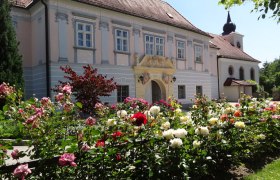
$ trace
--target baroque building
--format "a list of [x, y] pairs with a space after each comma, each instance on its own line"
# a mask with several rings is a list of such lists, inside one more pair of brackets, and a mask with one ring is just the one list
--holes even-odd
[[127, 96], [144, 98], [150, 102], [153, 102], [173, 96], [183, 104], [190, 104], [195, 94], [203, 94], [212, 99], [217, 99], [224, 95], [230, 100], [236, 101], [242, 91], [252, 95], [252, 84], [244, 80], [252, 79], [258, 81], [258, 65], [259, 61], [246, 54], [243, 50], [243, 35], [235, 32], [235, 27], [229, 16], [222, 35], [211, 34], [197, 28], [171, 6], [163, 0], [36, 0], [19, 0], [13, 1], [13, 6], [11, 14], [20, 44], [20, 50], [23, 56], [23, 62], [26, 98], [34, 94], [38, 97], [52, 96], [51, 88], [55, 86], [65, 76], [59, 67], [69, 65], [78, 72], [82, 73], [82, 66], [88, 64], [98, 69], [98, 73], [113, 77], [118, 86], [110, 97], [102, 97], [103, 101], [112, 104], [123, 101]]

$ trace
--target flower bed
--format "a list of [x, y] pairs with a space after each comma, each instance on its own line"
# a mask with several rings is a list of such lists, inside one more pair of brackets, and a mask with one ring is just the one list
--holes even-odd
[[[32, 159], [41, 159], [42, 163], [38, 163], [30, 169], [26, 164], [20, 165], [12, 171], [8, 172], [0, 168], [1, 178], [6, 178], [12, 175], [19, 178], [48, 179], [59, 179], [67, 177], [74, 179], [115, 179], [120, 178], [143, 179], [185, 179], [190, 176], [198, 179], [204, 177], [215, 177], [218, 173], [225, 172], [231, 167], [265, 154], [277, 151], [280, 144], [279, 139], [280, 133], [279, 129], [280, 105], [264, 99], [255, 99], [245, 95], [240, 100], [238, 104], [234, 105], [224, 102], [219, 103], [210, 101], [205, 97], [197, 97], [194, 101], [194, 105], [188, 113], [184, 112], [180, 109], [180, 105], [173, 99], [169, 99], [168, 102], [161, 101], [152, 105], [148, 104], [145, 100], [136, 98], [128, 98], [122, 103], [110, 107], [97, 103], [94, 110], [98, 116], [81, 119], [79, 115], [82, 104], [78, 102], [71, 102], [71, 87], [67, 85], [61, 88], [53, 103], [49, 98], [38, 99], [34, 98], [27, 101], [20, 101], [20, 94], [14, 90], [7, 93], [2, 93], [7, 103], [0, 114], [1, 120], [13, 121], [19, 126], [18, 130], [30, 137], [29, 145], [34, 147], [30, 155]], [[1, 163], [7, 156], [5, 149], [10, 148], [1, 142], [0, 153]], [[14, 150], [12, 158], [19, 158], [26, 153]], [[58, 157], [46, 164], [42, 161]]]

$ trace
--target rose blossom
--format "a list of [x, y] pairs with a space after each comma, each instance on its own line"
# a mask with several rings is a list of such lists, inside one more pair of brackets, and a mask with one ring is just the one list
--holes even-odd
[[127, 116], [127, 112], [124, 110], [119, 110], [118, 112], [117, 110], [117, 115], [119, 118], [123, 118]]
[[200, 135], [207, 136], [209, 134], [209, 130], [208, 127], [204, 127], [202, 126], [200, 127], [195, 130], [195, 134]]
[[177, 129], [173, 131], [173, 135], [178, 138], [185, 138], [186, 134], [187, 136], [187, 131], [184, 129]]
[[95, 146], [98, 147], [104, 147], [105, 145], [105, 141], [102, 139], [97, 141]]
[[170, 146], [173, 148], [180, 148], [178, 147], [182, 146], [183, 143], [181, 139], [179, 138], [173, 138], [175, 139], [171, 139], [170, 142]]
[[236, 117], [241, 117], [242, 115], [242, 113], [238, 110], [236, 111], [235, 111], [233, 115]]
[[63, 107], [63, 108], [65, 112], [69, 112], [73, 109], [74, 105], [73, 103], [69, 102], [68, 102], [64, 104]]
[[178, 114], [182, 112], [183, 111], [179, 108], [177, 108], [176, 110], [175, 108], [175, 113], [179, 113]]
[[160, 107], [158, 106], [152, 106], [149, 111], [150, 111], [151, 114], [156, 115], [160, 112]]
[[96, 119], [90, 116], [90, 117], [87, 118], [85, 122], [86, 125], [91, 126], [95, 125], [96, 123]]
[[107, 122], [107, 126], [113, 126], [117, 124], [116, 120], [114, 119], [108, 119]]
[[15, 159], [19, 159], [19, 150], [18, 149], [14, 149], [11, 154], [12, 158]]
[[237, 128], [241, 128], [239, 129], [245, 128], [245, 123], [240, 121], [238, 121], [234, 123], [234, 126]]
[[258, 136], [257, 134], [257, 139], [263, 140], [267, 137], [263, 134], [259, 134]]
[[117, 131], [113, 133], [112, 136], [115, 141], [117, 138], [117, 137], [121, 137], [123, 135], [121, 131]]
[[202, 142], [200, 141], [195, 140], [194, 142], [193, 140], [193, 146], [194, 148], [198, 148], [200, 146]]
[[72, 87], [68, 84], [66, 86], [65, 84], [62, 88], [62, 91], [67, 94], [71, 94], [72, 93], [72, 89], [71, 91]]
[[44, 106], [46, 106], [50, 104], [51, 103], [50, 98], [46, 97], [43, 97], [41, 100], [41, 104]]
[[13, 175], [18, 178], [22, 180], [23, 180], [26, 178], [24, 177], [31, 173], [31, 171], [28, 167], [28, 164], [23, 164], [19, 165], [13, 172]]
[[161, 126], [161, 128], [166, 130], [170, 128], [170, 122], [166, 121], [168, 122], [163, 123]]
[[170, 129], [168, 130], [163, 132], [162, 136], [163, 134], [163, 138], [164, 136], [166, 139], [170, 139], [174, 138], [173, 133], [174, 129]]
[[81, 148], [82, 151], [86, 152], [90, 150], [91, 148], [85, 143], [84, 143]]
[[182, 124], [191, 125], [193, 123], [190, 117], [191, 116], [182, 116], [181, 118], [180, 116], [180, 121]]
[[77, 165], [74, 161], [76, 158], [74, 154], [72, 153], [64, 153], [64, 154], [60, 156], [59, 161], [59, 165], [63, 166], [67, 166], [69, 165], [74, 167], [78, 166]]
[[132, 119], [132, 123], [137, 126], [141, 126], [143, 123], [145, 125], [147, 123], [147, 119], [145, 115], [143, 113], [139, 112], [135, 114], [130, 118]]
[[122, 154], [118, 153], [116, 155], [116, 160], [119, 161], [121, 160], [121, 155]]
[[214, 125], [218, 123], [218, 118], [211, 118], [207, 121], [212, 125]]
[[64, 98], [64, 94], [63, 93], [59, 93], [55, 96], [55, 100], [58, 102], [61, 102]]

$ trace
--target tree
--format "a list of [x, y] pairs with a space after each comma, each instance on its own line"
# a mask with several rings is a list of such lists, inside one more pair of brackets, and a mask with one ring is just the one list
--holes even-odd
[[95, 104], [100, 102], [100, 96], [110, 96], [111, 92], [115, 90], [116, 88], [116, 84], [113, 79], [114, 78], [106, 79], [107, 77], [100, 74], [97, 74], [97, 69], [92, 68], [92, 66], [88, 65], [84, 66], [83, 67], [84, 70], [83, 75], [79, 75], [69, 66], [64, 67], [60, 67], [62, 71], [63, 71], [68, 75], [64, 76], [68, 81], [59, 81], [59, 85], [53, 90], [58, 91], [60, 87], [66, 84], [68, 84], [73, 87], [72, 88], [73, 94], [76, 98], [77, 101], [83, 104], [82, 111], [86, 113], [92, 113], [94, 112]]
[[22, 57], [19, 53], [18, 47], [19, 43], [16, 39], [16, 35], [10, 14], [10, 5], [8, 1], [9, 0], [1, 0], [0, 3], [0, 58], [0, 84], [3, 82], [9, 83], [10, 85], [14, 85], [19, 89], [23, 89], [23, 76], [22, 61]]
[[275, 87], [280, 87], [280, 67], [280, 58], [276, 59], [272, 62], [269, 63], [267, 62], [263, 64], [263, 68], [260, 69], [260, 85], [262, 85], [263, 86], [265, 91], [272, 95], [272, 89]]
[[219, 3], [224, 5], [227, 8], [231, 7], [234, 5], [241, 5], [246, 2], [250, 1], [254, 3], [254, 8], [252, 11], [260, 12], [262, 14], [258, 17], [260, 18], [264, 18], [267, 16], [268, 12], [272, 12], [271, 18], [272, 17], [276, 18], [278, 23], [280, 22], [280, 0], [220, 0]]

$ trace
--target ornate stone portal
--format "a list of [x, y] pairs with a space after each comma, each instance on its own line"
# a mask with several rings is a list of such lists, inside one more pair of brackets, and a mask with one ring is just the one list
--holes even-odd
[[156, 93], [160, 93], [161, 98], [165, 100], [170, 96], [173, 96], [174, 83], [173, 80], [174, 74], [176, 70], [175, 67], [173, 60], [162, 56], [154, 56], [146, 55], [142, 58], [138, 58], [140, 57], [135, 56], [136, 62], [136, 66], [134, 66], [135, 79], [136, 89], [136, 97], [140, 98], [144, 98], [149, 101], [152, 102], [153, 97], [152, 97], [155, 92], [152, 92], [152, 83], [157, 83], [157, 84], [160, 88], [160, 92], [156, 92]]

